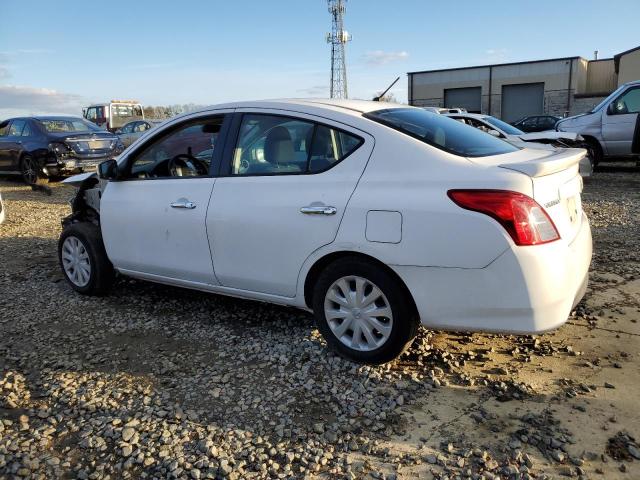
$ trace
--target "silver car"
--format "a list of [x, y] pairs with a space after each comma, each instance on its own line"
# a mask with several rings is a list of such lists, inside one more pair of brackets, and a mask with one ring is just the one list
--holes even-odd
[[125, 147], [130, 145], [148, 130], [154, 128], [158, 123], [148, 120], [135, 120], [137, 121], [132, 121], [126, 124], [115, 132]]
[[561, 120], [556, 125], [556, 130], [563, 132], [576, 132], [583, 136], [585, 140], [589, 145], [596, 164], [601, 160], [616, 157], [623, 159], [629, 159], [635, 157], [640, 157], [640, 79], [622, 85], [604, 100], [589, 112]]

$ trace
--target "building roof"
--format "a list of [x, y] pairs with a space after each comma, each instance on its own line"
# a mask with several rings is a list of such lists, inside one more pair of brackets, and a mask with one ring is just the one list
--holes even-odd
[[515, 62], [501, 63], [472, 66], [453, 68], [439, 69], [408, 72], [408, 76], [409, 75], [424, 73], [430, 73], [451, 71], [464, 70], [493, 67], [516, 65], [528, 64], [533, 63], [540, 63], [567, 60], [584, 59], [579, 56], [573, 56], [571, 57], [562, 57], [546, 59], [535, 60]]
[[640, 46], [636, 46], [638, 47], [635, 47], [615, 55], [614, 54], [613, 60], [614, 58], [614, 64], [615, 72], [619, 74], [619, 65], [620, 59], [621, 57], [633, 52], [640, 50]]

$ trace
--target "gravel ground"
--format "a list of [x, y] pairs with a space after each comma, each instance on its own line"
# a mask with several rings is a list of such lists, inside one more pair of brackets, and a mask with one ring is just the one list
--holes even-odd
[[6, 201], [7, 219], [0, 232], [0, 478], [486, 478], [640, 478], [640, 423], [637, 400], [640, 395], [640, 359], [638, 353], [640, 306], [640, 171], [630, 164], [605, 165], [586, 187], [583, 200], [592, 222], [595, 249], [589, 293], [562, 329], [536, 338], [421, 331], [411, 350], [395, 363], [379, 367], [358, 366], [329, 353], [309, 314], [291, 309], [211, 295], [121, 278], [109, 297], [88, 299], [71, 292], [57, 266], [56, 243], [72, 189], [53, 183], [51, 197], [9, 180], [0, 180], [0, 189]]

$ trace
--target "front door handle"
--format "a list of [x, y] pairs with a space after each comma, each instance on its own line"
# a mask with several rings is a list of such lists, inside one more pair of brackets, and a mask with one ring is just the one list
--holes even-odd
[[334, 206], [316, 206], [313, 205], [309, 206], [301, 207], [300, 212], [304, 214], [315, 215], [332, 215], [336, 214], [337, 210]]
[[179, 199], [179, 200], [170, 204], [171, 208], [190, 209], [194, 209], [196, 208], [196, 204], [188, 200], [184, 199]]

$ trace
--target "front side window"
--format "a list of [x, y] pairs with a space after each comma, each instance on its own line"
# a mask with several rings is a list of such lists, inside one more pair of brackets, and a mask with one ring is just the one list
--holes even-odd
[[342, 131], [313, 122], [289, 117], [257, 114], [248, 114], [243, 116], [231, 167], [231, 175], [261, 175], [318, 173], [328, 169], [345, 158], [362, 144], [362, 139]]
[[29, 123], [30, 122], [25, 122], [25, 124], [21, 134], [21, 136], [26, 137], [32, 136], [33, 135], [31, 127]]
[[96, 120], [97, 116], [97, 111], [95, 107], [90, 107], [92, 108], [88, 108], [85, 115], [85, 118], [92, 121]]
[[475, 157], [496, 155], [514, 152], [519, 150], [510, 144], [474, 128], [442, 115], [434, 114], [418, 108], [395, 108], [370, 112], [364, 115], [367, 118], [381, 123], [442, 150], [461, 156]]
[[129, 177], [136, 179], [197, 177], [208, 176], [214, 156], [215, 149], [224, 118], [223, 116], [219, 116], [185, 123], [168, 133], [152, 139], [142, 149], [131, 161]]
[[8, 135], [10, 121], [6, 121], [1, 123], [0, 124], [0, 137], [3, 137]]
[[8, 135], [11, 136], [21, 136], [23, 129], [25, 125], [25, 121], [23, 120], [16, 120], [12, 121], [10, 126]]
[[629, 90], [620, 96], [613, 104], [613, 114], [625, 114], [640, 113], [640, 88], [634, 88]]

